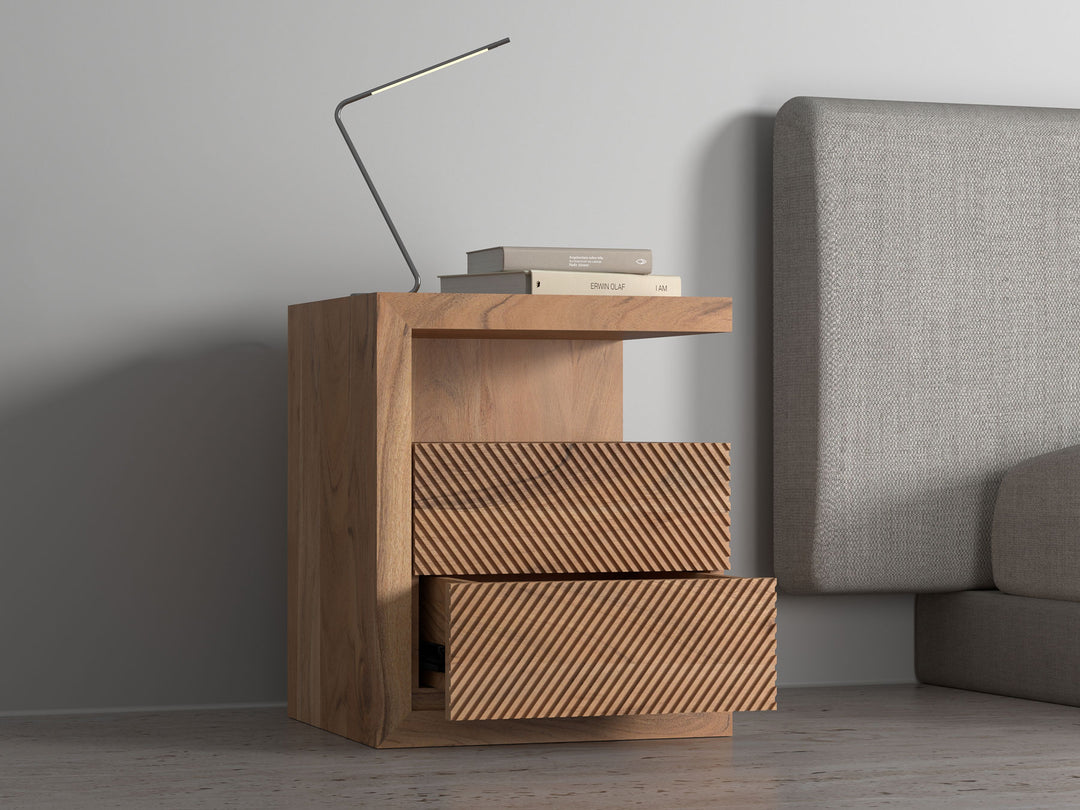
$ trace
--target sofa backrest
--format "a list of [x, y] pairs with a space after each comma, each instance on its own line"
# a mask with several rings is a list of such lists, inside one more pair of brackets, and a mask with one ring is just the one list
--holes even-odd
[[779, 110], [774, 130], [774, 557], [780, 588], [795, 593], [930, 592], [993, 587], [989, 534], [996, 490], [1004, 470], [1022, 459], [1080, 443], [1080, 111], [1068, 110], [809, 98], [796, 98]]

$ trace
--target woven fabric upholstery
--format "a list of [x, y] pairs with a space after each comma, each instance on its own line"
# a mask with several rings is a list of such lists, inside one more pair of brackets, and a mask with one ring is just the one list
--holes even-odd
[[774, 163], [774, 517], [776, 574], [783, 589], [796, 593], [952, 591], [992, 586], [990, 531], [995, 492], [1005, 470], [1022, 459], [1080, 442], [1080, 111], [1065, 110], [801, 98], [788, 102], [776, 116]]
[[1007, 472], [998, 491], [994, 514], [991, 540], [993, 575], [997, 589], [1011, 594], [1052, 599], [1080, 601], [1080, 447], [1073, 447], [1022, 462]]
[[1015, 596], [991, 589], [958, 593], [920, 595], [916, 600], [915, 641], [916, 675], [921, 682], [1023, 698], [1080, 706], [1080, 643], [1080, 603], [1076, 602]]

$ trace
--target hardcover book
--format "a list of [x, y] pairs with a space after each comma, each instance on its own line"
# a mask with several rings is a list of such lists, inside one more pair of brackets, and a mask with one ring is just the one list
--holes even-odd
[[647, 249], [623, 249], [619, 248], [601, 249], [542, 247], [500, 247], [467, 252], [467, 273], [478, 274], [532, 270], [552, 270], [648, 274], [652, 272], [652, 251]]
[[524, 271], [440, 276], [440, 292], [552, 294], [573, 295], [664, 296], [681, 296], [681, 277], [665, 275], [648, 275], [602, 272], [572, 272], [529, 269]]

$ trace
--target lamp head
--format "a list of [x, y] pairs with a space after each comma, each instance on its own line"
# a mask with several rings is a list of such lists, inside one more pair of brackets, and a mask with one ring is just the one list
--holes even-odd
[[370, 93], [374, 95], [404, 84], [452, 65], [457, 64], [510, 42], [509, 36], [498, 41], [453, 58], [374, 89]]

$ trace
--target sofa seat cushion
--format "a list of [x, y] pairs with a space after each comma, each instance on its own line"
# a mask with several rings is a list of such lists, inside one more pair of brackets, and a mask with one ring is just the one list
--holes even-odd
[[1006, 472], [998, 491], [991, 532], [992, 567], [995, 584], [1000, 591], [1015, 595], [1063, 600], [1080, 601], [1080, 445], [1023, 461]]
[[916, 676], [924, 683], [1076, 706], [1080, 706], [1080, 647], [1075, 641], [1080, 635], [1080, 603], [1060, 600], [1036, 599], [1006, 594], [992, 590], [974, 590], [947, 594], [921, 595], [917, 597], [915, 622]]

